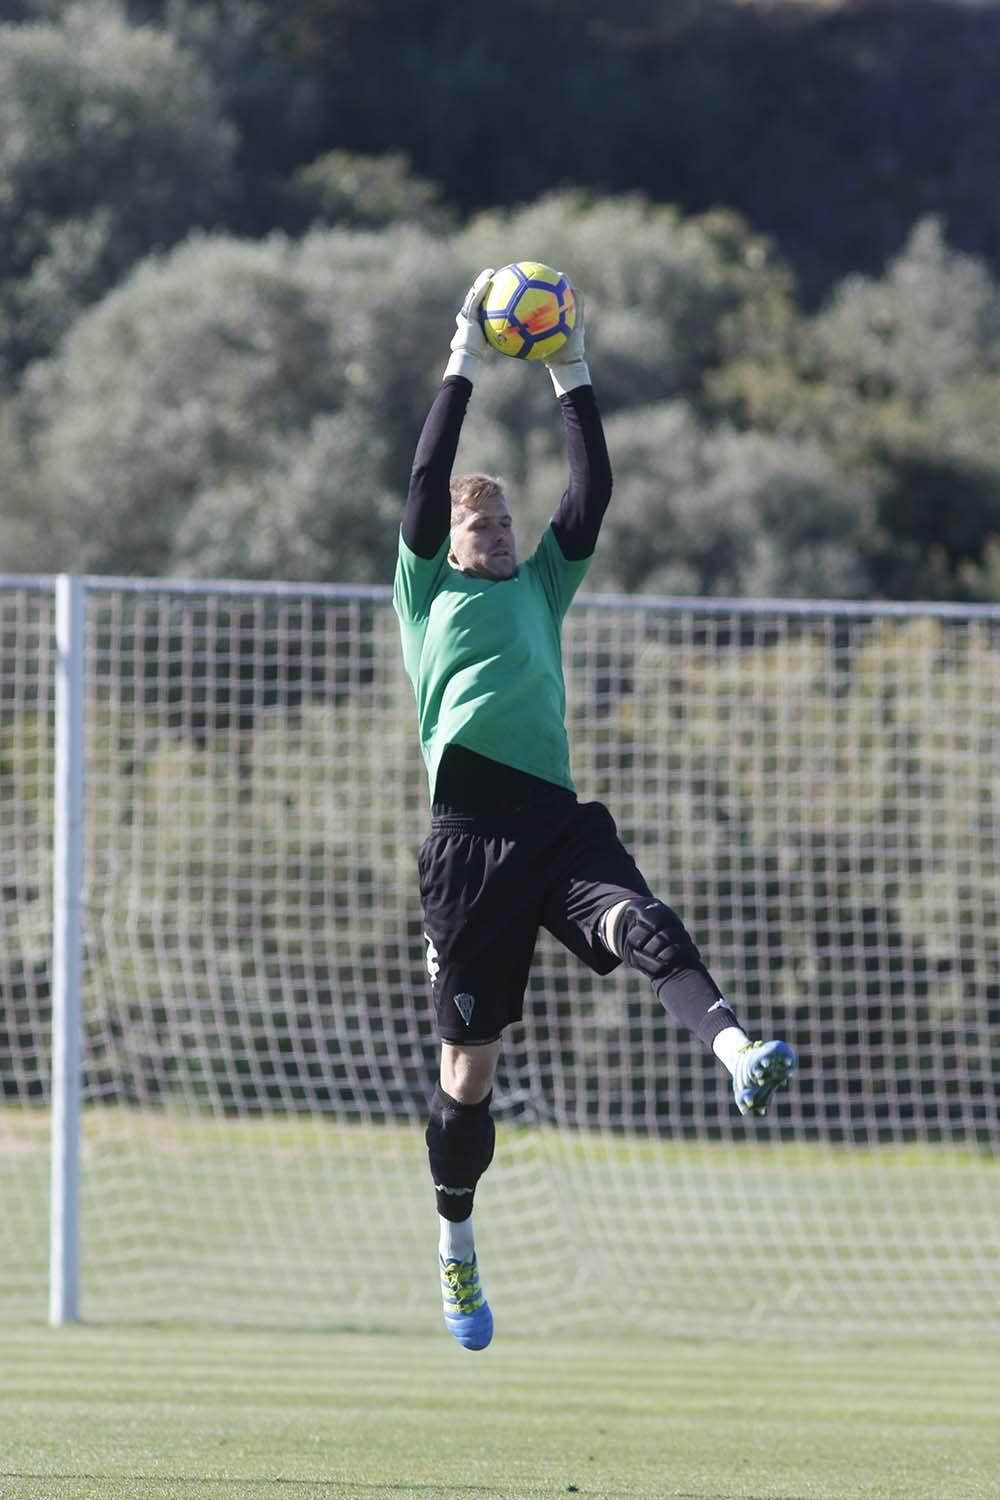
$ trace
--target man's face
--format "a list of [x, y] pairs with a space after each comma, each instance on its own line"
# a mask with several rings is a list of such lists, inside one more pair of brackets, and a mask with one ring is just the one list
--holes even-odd
[[461, 507], [452, 523], [450, 557], [454, 565], [462, 572], [499, 581], [513, 577], [517, 570], [516, 545], [511, 514], [505, 496], [501, 493], [482, 498], [474, 508]]

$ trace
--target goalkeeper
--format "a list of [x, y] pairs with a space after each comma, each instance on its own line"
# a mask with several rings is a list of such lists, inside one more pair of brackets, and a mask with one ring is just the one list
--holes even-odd
[[473, 1193], [495, 1150], [491, 1092], [504, 1029], [519, 1020], [537, 933], [543, 925], [595, 972], [606, 975], [623, 961], [647, 977], [669, 1015], [711, 1048], [730, 1072], [736, 1107], [743, 1114], [764, 1115], [770, 1098], [795, 1069], [795, 1054], [784, 1041], [750, 1042], [678, 916], [653, 894], [619, 837], [612, 816], [602, 804], [578, 802], [570, 772], [560, 640], [562, 620], [589, 567], [612, 488], [610, 462], [584, 350], [583, 305], [578, 293], [576, 329], [547, 366], [562, 413], [568, 453], [569, 483], [535, 552], [519, 564], [510, 508], [501, 481], [482, 474], [451, 477], [473, 384], [491, 353], [476, 314], [493, 272], [484, 269], [462, 304], [442, 383], [418, 439], [402, 524], [394, 591], [405, 667], [416, 697], [420, 739], [432, 793], [431, 829], [418, 854], [426, 954], [441, 1047], [440, 1076], [431, 1101], [426, 1137], [440, 1223], [439, 1257], [445, 1324], [464, 1348], [482, 1349], [490, 1342], [494, 1322], [480, 1282], [472, 1225]]

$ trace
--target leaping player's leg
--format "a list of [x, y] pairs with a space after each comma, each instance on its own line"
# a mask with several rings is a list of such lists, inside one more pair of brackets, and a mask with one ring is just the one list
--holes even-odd
[[491, 1162], [495, 1137], [489, 1102], [504, 1029], [520, 1021], [538, 928], [539, 877], [531, 840], [497, 835], [471, 818], [446, 812], [433, 815], [431, 830], [421, 849], [419, 864], [427, 964], [437, 1036], [441, 1044], [441, 1069], [430, 1107], [426, 1137], [438, 1208], [445, 1322], [457, 1340], [469, 1349], [483, 1349], [491, 1340], [494, 1322], [480, 1283], [471, 1223], [476, 1184]]
[[471, 1047], [442, 1042], [439, 1082], [432, 1097], [426, 1139], [439, 1216], [439, 1260], [444, 1319], [449, 1330], [462, 1346], [475, 1351], [487, 1347], [493, 1335], [493, 1315], [483, 1294], [475, 1248], [472, 1214], [476, 1185], [493, 1158], [495, 1133], [490, 1107], [494, 1074], [501, 1045], [499, 1039]]
[[702, 961], [698, 949], [677, 914], [654, 896], [630, 853], [621, 842], [613, 818], [603, 803], [581, 804], [572, 831], [563, 844], [563, 855], [554, 869], [544, 911], [544, 926], [597, 973], [608, 973], [622, 960], [647, 977], [668, 1014], [713, 1050], [732, 1075], [734, 1100], [741, 1114], [763, 1115], [774, 1092], [787, 1083], [797, 1064], [794, 1051], [785, 1041], [751, 1042], [730, 1005]]
[[698, 950], [677, 914], [655, 898], [633, 897], [613, 903], [604, 913], [598, 932], [608, 951], [648, 977], [667, 1012], [711, 1048], [732, 1074], [734, 1099], [741, 1114], [763, 1116], [775, 1091], [785, 1086], [796, 1067], [795, 1051], [784, 1040], [751, 1041], [703, 963]]

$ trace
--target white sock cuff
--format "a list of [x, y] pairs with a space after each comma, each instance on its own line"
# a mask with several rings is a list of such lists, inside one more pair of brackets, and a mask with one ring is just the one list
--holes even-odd
[[715, 1054], [727, 1068], [731, 1075], [735, 1073], [739, 1051], [751, 1040], [739, 1026], [729, 1026], [717, 1033], [712, 1042], [712, 1047]]
[[439, 1253], [442, 1260], [466, 1260], [471, 1258], [475, 1252], [475, 1241], [472, 1218], [457, 1222], [450, 1221], [439, 1215]]

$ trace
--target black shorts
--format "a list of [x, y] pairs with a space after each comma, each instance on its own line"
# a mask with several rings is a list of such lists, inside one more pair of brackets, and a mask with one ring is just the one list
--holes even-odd
[[565, 791], [530, 812], [504, 818], [436, 816], [418, 857], [427, 967], [431, 982], [439, 1038], [448, 1042], [472, 1044], [496, 1039], [507, 1025], [521, 1020], [525, 989], [539, 929], [543, 926], [596, 973], [608, 974], [621, 963], [604, 946], [597, 932], [602, 915], [619, 900], [652, 894], [633, 859], [621, 842], [612, 816], [600, 802], [579, 803], [573, 794]]

